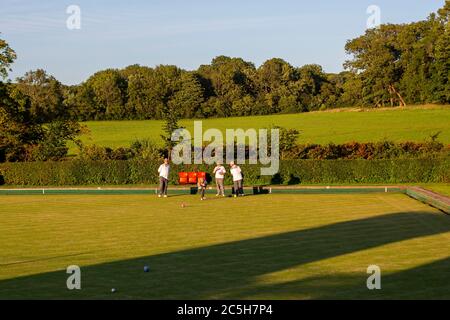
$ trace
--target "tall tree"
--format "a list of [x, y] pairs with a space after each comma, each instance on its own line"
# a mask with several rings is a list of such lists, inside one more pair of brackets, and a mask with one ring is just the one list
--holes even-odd
[[79, 85], [66, 88], [64, 92], [64, 107], [68, 110], [71, 119], [76, 120], [82, 121], [91, 120], [97, 120], [102, 119], [103, 114], [100, 114], [96, 106], [95, 99], [95, 95], [93, 89], [86, 82]]
[[398, 25], [389, 24], [382, 25], [378, 28], [370, 29], [366, 31], [365, 35], [359, 37], [348, 42], [345, 47], [348, 54], [353, 55], [353, 59], [346, 62], [345, 67], [356, 73], [361, 77], [364, 88], [364, 99], [367, 104], [372, 104], [376, 106], [384, 106], [387, 102], [392, 106], [397, 103], [401, 106], [406, 105], [402, 95], [398, 90], [400, 80], [403, 74], [402, 55], [398, 42], [398, 36], [404, 26]]
[[3, 79], [7, 77], [9, 71], [11, 71], [10, 65], [13, 63], [17, 56], [14, 50], [10, 48], [9, 44], [4, 40], [0, 38], [0, 75]]
[[171, 99], [168, 103], [182, 115], [182, 117], [191, 118], [197, 116], [202, 116], [199, 113], [201, 106], [204, 101], [204, 92], [197, 75], [189, 72], [184, 72], [181, 76], [181, 85], [179, 90], [174, 93]]
[[232, 106], [234, 101], [241, 99], [247, 95], [253, 95], [253, 79], [255, 76], [256, 70], [253, 64], [240, 58], [232, 58], [224, 56], [220, 56], [213, 59], [210, 65], [204, 65], [199, 68], [198, 72], [202, 77], [210, 82], [214, 91], [214, 96], [208, 102], [208, 106], [216, 116], [229, 116], [234, 115]]
[[438, 19], [440, 26], [438, 30], [440, 36], [437, 38], [435, 49], [435, 71], [433, 74], [433, 79], [436, 84], [436, 94], [434, 97], [435, 101], [442, 103], [450, 103], [450, 31], [450, 1], [446, 0], [444, 7], [438, 10]]
[[152, 68], [137, 66], [133, 66], [132, 68], [128, 67], [124, 73], [127, 78], [128, 87], [127, 88], [127, 94], [128, 98], [127, 105], [128, 105], [127, 109], [131, 111], [133, 108], [137, 119], [153, 119], [157, 118], [158, 104], [152, 96], [152, 92], [155, 81], [155, 74]]
[[290, 108], [295, 108], [297, 101], [296, 97], [290, 89], [295, 89], [290, 86], [293, 82], [297, 80], [295, 69], [290, 64], [283, 60], [278, 58], [273, 58], [263, 63], [257, 70], [257, 86], [259, 94], [259, 98], [266, 106], [268, 113], [276, 113], [285, 111]]
[[151, 80], [151, 89], [149, 92], [149, 96], [152, 101], [154, 101], [156, 110], [157, 118], [167, 119], [167, 114], [168, 108], [176, 110], [177, 116], [181, 116], [182, 112], [173, 106], [169, 106], [169, 102], [172, 98], [175, 93], [180, 90], [181, 86], [181, 78], [182, 70], [176, 66], [170, 65], [158, 65], [154, 70], [154, 75]]
[[162, 117], [164, 120], [163, 130], [164, 134], [160, 136], [163, 139], [165, 147], [167, 151], [167, 157], [170, 159], [171, 151], [175, 144], [171, 139], [174, 131], [180, 128], [178, 122], [181, 116], [180, 111], [176, 106], [172, 104], [167, 104], [169, 105], [162, 110]]
[[[9, 161], [48, 160], [57, 160], [67, 156], [66, 142], [70, 140], [74, 141], [76, 137], [81, 131], [81, 127], [77, 122], [64, 120], [65, 112], [62, 107], [62, 86], [56, 79], [48, 75], [42, 70], [27, 73], [23, 78], [19, 78], [16, 84], [0, 82], [0, 128], [0, 162]], [[9, 65], [2, 64], [3, 71], [8, 70]], [[2, 56], [0, 60], [5, 61]], [[11, 57], [7, 61], [12, 61]]]
[[126, 108], [126, 89], [127, 85], [125, 80], [117, 69], [108, 69], [96, 73], [87, 80], [87, 84], [92, 90], [94, 94], [94, 98], [95, 108], [100, 115], [99, 118], [110, 119], [123, 119], [132, 118], [133, 111]]
[[321, 96], [323, 84], [328, 83], [327, 77], [320, 65], [313, 64], [311, 65], [306, 65], [302, 67], [297, 69], [298, 77], [298, 81], [293, 85], [295, 85], [298, 97], [297, 99], [302, 107], [302, 109], [297, 111], [305, 111], [316, 110], [320, 108], [324, 102], [325, 98]]
[[42, 123], [49, 122], [55, 119], [63, 119], [68, 115], [63, 105], [63, 91], [62, 84], [52, 76], [48, 75], [43, 69], [38, 69], [35, 71], [28, 71], [23, 77], [17, 78], [17, 83], [13, 85], [13, 89], [11, 93], [12, 98], [17, 101], [22, 108], [28, 110], [30, 115], [36, 123]]

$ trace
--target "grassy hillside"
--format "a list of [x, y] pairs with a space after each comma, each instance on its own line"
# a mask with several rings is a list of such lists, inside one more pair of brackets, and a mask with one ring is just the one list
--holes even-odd
[[[203, 129], [217, 128], [223, 131], [227, 128], [262, 128], [276, 125], [288, 128], [295, 128], [301, 130], [300, 142], [325, 144], [330, 142], [341, 143], [355, 141], [366, 142], [387, 139], [398, 141], [412, 140], [417, 141], [423, 141], [436, 132], [442, 131], [439, 140], [445, 143], [450, 143], [450, 106], [441, 106], [439, 107], [417, 107], [401, 109], [390, 109], [367, 111], [353, 110], [338, 112], [319, 112], [296, 114], [261, 116], [203, 120]], [[85, 123], [91, 131], [89, 135], [85, 135], [82, 140], [88, 144], [94, 143], [99, 145], [113, 147], [128, 146], [133, 139], [149, 138], [160, 144], [161, 140], [160, 135], [163, 121], [109, 121], [89, 122]], [[193, 127], [193, 120], [184, 120], [180, 123], [191, 131]]]

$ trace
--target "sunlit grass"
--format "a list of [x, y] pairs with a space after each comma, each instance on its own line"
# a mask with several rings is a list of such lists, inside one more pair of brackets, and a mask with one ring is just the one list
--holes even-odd
[[427, 184], [423, 185], [424, 188], [446, 196], [450, 197], [450, 184], [430, 184], [428, 185]]
[[[446, 106], [436, 107], [413, 107], [391, 110], [387, 109], [379, 110], [368, 110], [332, 112], [317, 112], [298, 114], [261, 116], [203, 120], [203, 129], [216, 128], [223, 131], [228, 128], [267, 128], [275, 125], [290, 128], [295, 128], [301, 131], [299, 143], [315, 143], [319, 144], [353, 142], [351, 141], [365, 142], [378, 141], [386, 139], [394, 141], [423, 141], [429, 139], [430, 135], [440, 132], [439, 140], [445, 143], [450, 143], [450, 128], [448, 119], [450, 119], [450, 107]], [[85, 123], [91, 132], [82, 138], [83, 142], [87, 144], [96, 144], [111, 147], [129, 146], [132, 141], [138, 139], [149, 139], [157, 143], [161, 143], [160, 135], [163, 121], [98, 121]], [[193, 120], [184, 120], [180, 124], [193, 132]], [[72, 144], [70, 152], [75, 153], [76, 149]]]
[[[200, 201], [197, 196], [175, 196], [165, 199], [142, 195], [124, 196], [1, 196], [0, 212], [0, 298], [86, 298], [157, 299], [266, 298], [273, 299], [336, 298], [450, 298], [450, 217], [402, 194], [368, 194], [364, 195], [273, 195], [251, 196], [238, 199], [208, 197], [208, 201]], [[375, 292], [366, 289], [367, 267], [374, 263], [382, 268], [383, 290]], [[66, 290], [66, 267], [74, 264], [82, 267], [82, 291]], [[143, 273], [143, 265], [150, 265], [150, 273]], [[111, 294], [111, 288], [117, 288], [116, 294]]]

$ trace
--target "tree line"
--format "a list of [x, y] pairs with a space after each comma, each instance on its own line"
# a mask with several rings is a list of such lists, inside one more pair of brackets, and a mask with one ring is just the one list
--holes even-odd
[[[11, 82], [0, 81], [0, 160], [17, 161], [31, 159], [48, 159], [57, 158], [66, 151], [65, 141], [74, 139], [83, 131], [77, 121], [96, 120], [148, 119], [165, 119], [167, 132], [176, 126], [178, 118], [202, 118], [259, 115], [304, 112], [331, 108], [356, 106], [371, 107], [402, 106], [409, 104], [450, 103], [450, 1], [446, 0], [444, 7], [424, 20], [407, 24], [386, 24], [374, 29], [367, 30], [365, 34], [346, 43], [345, 48], [350, 58], [344, 65], [345, 70], [337, 74], [326, 73], [319, 64], [296, 67], [279, 58], [270, 59], [257, 68], [254, 64], [241, 58], [221, 56], [214, 58], [210, 64], [200, 66], [197, 70], [188, 71], [172, 65], [160, 65], [153, 68], [134, 64], [123, 69], [110, 69], [98, 71], [80, 85], [66, 86], [42, 69], [31, 71]], [[0, 38], [0, 78], [6, 78], [16, 55], [6, 42]]]
[[450, 103], [450, 85], [448, 81], [450, 69], [450, 42], [449, 15], [450, 1], [446, 1], [445, 6], [436, 13], [431, 14], [426, 20], [407, 24], [387, 24], [375, 29], [368, 29], [364, 35], [347, 42], [345, 48], [351, 59], [345, 63], [345, 71], [337, 74], [326, 73], [319, 64], [296, 67], [279, 58], [270, 59], [257, 68], [253, 63], [242, 59], [223, 56], [215, 57], [210, 64], [200, 66], [197, 70], [187, 71], [172, 65], [160, 65], [153, 68], [133, 64], [123, 69], [110, 69], [99, 71], [79, 85], [66, 86], [42, 70], [31, 71], [8, 85], [11, 98], [24, 107], [29, 108], [34, 118], [48, 121], [56, 117], [80, 120], [162, 119], [169, 113], [185, 118], [199, 118], [241, 116], [303, 112], [338, 107], [365, 106], [369, 107], [402, 106], [409, 104]]

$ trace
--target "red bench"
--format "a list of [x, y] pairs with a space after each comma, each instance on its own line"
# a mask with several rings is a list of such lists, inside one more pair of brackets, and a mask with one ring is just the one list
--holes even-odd
[[197, 184], [199, 178], [207, 179], [206, 178], [206, 172], [179, 172], [178, 175], [179, 175], [179, 179], [178, 181], [180, 185]]

